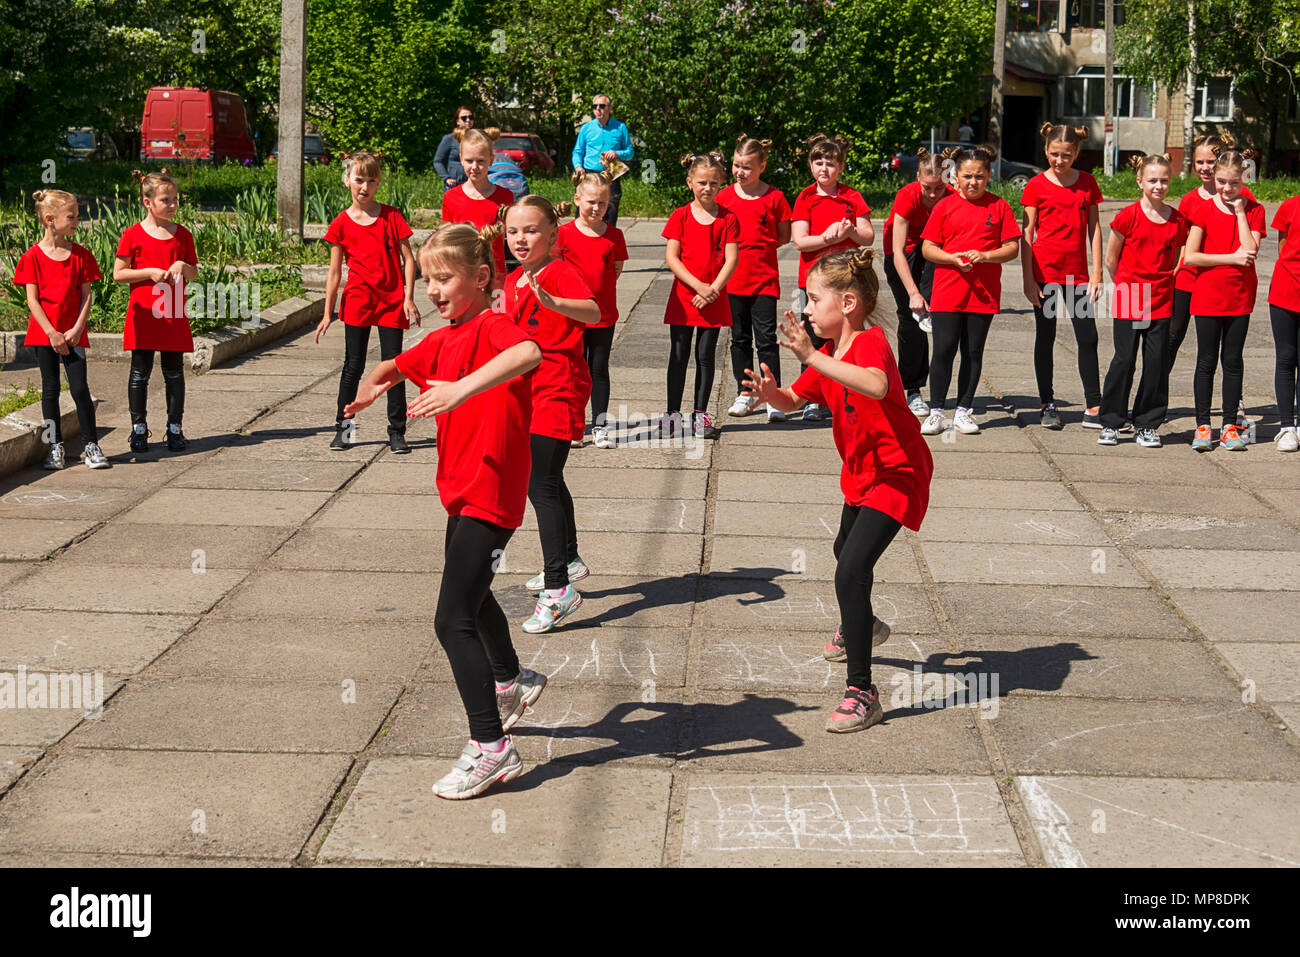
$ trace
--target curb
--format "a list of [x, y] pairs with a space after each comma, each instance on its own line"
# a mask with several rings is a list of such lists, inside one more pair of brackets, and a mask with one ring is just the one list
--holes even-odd
[[[42, 438], [46, 423], [41, 414], [41, 406], [39, 401], [0, 419], [0, 477], [41, 461], [48, 448]], [[60, 394], [61, 431], [66, 445], [70, 444], [70, 437], [81, 432], [76, 406], [69, 393], [65, 391]], [[97, 406], [101, 403], [101, 399], [92, 397], [92, 402]]]

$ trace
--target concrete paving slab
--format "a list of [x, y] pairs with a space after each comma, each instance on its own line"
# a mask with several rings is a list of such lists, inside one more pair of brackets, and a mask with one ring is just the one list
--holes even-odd
[[1295, 526], [1300, 527], [1300, 498], [1290, 489], [1254, 488], [1254, 492], [1266, 501], [1285, 519]]
[[941, 478], [989, 479], [1024, 481], [1058, 481], [1058, 477], [1041, 455], [1021, 452], [985, 452], [974, 455], [962, 450], [933, 452], [934, 476]]
[[922, 542], [922, 551], [935, 582], [963, 582], [989, 584], [1073, 585], [1100, 588], [1147, 588], [1147, 583], [1136, 572], [1117, 547], [1070, 545], [1027, 545], [945, 542]]
[[291, 861], [250, 858], [228, 858], [218, 859], [195, 856], [164, 856], [129, 854], [91, 854], [41, 851], [43, 852], [11, 854], [0, 852], [0, 868], [77, 868], [92, 869], [163, 868], [248, 868], [291, 867]]
[[1278, 592], [1199, 589], [1174, 589], [1169, 593], [1174, 603], [1208, 639], [1215, 642], [1237, 641], [1300, 642], [1300, 631], [1289, 615], [1278, 615]]
[[1296, 741], [1300, 741], [1300, 706], [1289, 704], [1273, 704], [1272, 709], [1280, 718], [1285, 728], [1289, 730]]
[[730, 501], [746, 503], [770, 502], [804, 505], [843, 505], [844, 496], [839, 484], [838, 474], [811, 475], [758, 472], [720, 471], [718, 475], [717, 496], [719, 503]]
[[1216, 646], [1241, 675], [1244, 682], [1249, 682], [1243, 692], [1252, 691], [1263, 701], [1300, 702], [1300, 644], [1253, 642], [1244, 643], [1224, 642]]
[[46, 558], [98, 524], [97, 520], [91, 519], [78, 520], [5, 518], [0, 520], [0, 561], [32, 561]]
[[101, 720], [87, 722], [66, 743], [72, 747], [153, 750], [279, 752], [355, 752], [365, 748], [402, 690], [402, 683], [391, 679], [344, 676], [335, 681], [272, 681], [205, 677], [166, 679], [138, 678], [106, 707]]
[[439, 501], [434, 496], [377, 494], [348, 491], [338, 496], [314, 518], [311, 528], [351, 528], [437, 532], [436, 539], [440, 544], [446, 524], [446, 513]]
[[939, 586], [940, 602], [959, 635], [1022, 633], [1030, 628], [1037, 633], [1067, 636], [1187, 638], [1187, 631], [1174, 613], [1159, 597], [1143, 589], [1099, 590], [1093, 587], [1075, 586], [995, 585], [964, 584]]
[[1300, 866], [1300, 834], [1297, 830], [1294, 809], [1300, 786], [1273, 782], [1042, 776], [1017, 778], [1015, 782], [1050, 867], [1237, 867]]
[[335, 461], [268, 462], [263, 464], [229, 464], [219, 456], [199, 464], [170, 483], [171, 488], [185, 488], [314, 491], [332, 492], [340, 488], [361, 469], [361, 464]]
[[1083, 699], [1016, 698], [1004, 700], [992, 726], [1009, 769], [1018, 774], [1080, 774], [1300, 781], [1300, 753], [1252, 707], [1239, 701], [1188, 703], [1157, 700], [1126, 702]]
[[[311, 375], [228, 373], [222, 368], [206, 374], [203, 380], [204, 390], [219, 391], [257, 392], [262, 403], [273, 403], [290, 397], [312, 386], [318, 381], [318, 376]], [[337, 379], [327, 383], [337, 395]]]
[[[659, 688], [672, 689], [685, 687], [689, 632], [681, 629], [665, 628], [602, 627], [567, 631], [563, 629], [536, 636], [521, 636], [514, 640], [521, 666], [544, 674], [558, 686], [585, 683], [637, 688], [638, 693], [656, 694]], [[432, 649], [425, 675], [451, 680], [450, 666], [440, 648]]]
[[330, 499], [329, 493], [312, 491], [269, 491], [204, 488], [182, 489], [165, 488], [155, 493], [122, 516], [122, 521], [138, 523], [160, 523], [188, 525], [292, 526], [306, 521]]
[[1237, 477], [1249, 487], [1266, 487], [1272, 489], [1300, 489], [1300, 463], [1297, 456], [1285, 454], [1274, 454], [1274, 447], [1270, 447], [1272, 439], [1266, 439], [1256, 446], [1261, 455], [1228, 455], [1216, 459], [1215, 464]]
[[[1038, 449], [1029, 438], [1025, 429], [1005, 426], [994, 428], [984, 428], [988, 423], [979, 419], [983, 431], [976, 435], [963, 435], [950, 428], [940, 435], [924, 437], [933, 454], [958, 451], [964, 454], [983, 453], [1000, 453], [1015, 452], [1036, 454]], [[945, 422], [950, 424], [954, 409], [950, 406], [945, 413]]]
[[1053, 482], [976, 480], [934, 478], [931, 483], [930, 507], [945, 508], [1012, 509], [1079, 511], [1083, 508], [1063, 485]]
[[1106, 527], [1094, 516], [1086, 512], [1069, 512], [1060, 510], [978, 509], [933, 507], [928, 510], [917, 537], [923, 542], [998, 543], [1021, 545], [1044, 545], [1107, 546], [1111, 544]]
[[332, 435], [326, 437], [323, 443], [313, 430], [308, 434], [275, 433], [262, 430], [260, 424], [254, 426], [248, 433], [237, 437], [238, 441], [221, 449], [217, 454], [221, 463], [231, 465], [248, 465], [252, 463], [274, 462], [280, 468], [280, 463], [304, 460], [317, 463], [327, 451], [331, 460], [343, 462], [368, 462], [381, 450], [387, 448], [386, 440], [381, 443], [377, 437], [361, 438], [354, 446], [334, 452], [327, 447]]
[[828, 430], [823, 430], [826, 434], [826, 447], [820, 448], [815, 447], [794, 449], [779, 447], [732, 447], [723, 441], [718, 450], [719, 470], [766, 473], [840, 475], [843, 463], [838, 452], [834, 447]]
[[[824, 538], [833, 544], [841, 519], [843, 502], [841, 496], [838, 504], [802, 504], [797, 508], [778, 502], [719, 500], [715, 503], [713, 529], [714, 535], [770, 536], [777, 531], [795, 536]], [[738, 473], [722, 473], [733, 476]]]
[[[754, 574], [766, 581], [834, 581], [837, 562], [832, 547], [834, 542], [825, 538], [768, 538], [716, 535], [713, 540], [710, 567], [712, 572], [732, 576]], [[877, 563], [874, 571], [875, 581], [887, 583], [920, 583], [921, 577], [910, 544], [896, 539]], [[772, 576], [771, 569], [781, 567], [782, 562], [784, 566], [780, 575]]]
[[[0, 795], [8, 790], [44, 753], [42, 749], [30, 747], [0, 747]], [[0, 857], [0, 867], [8, 863]]]
[[1157, 485], [1133, 485], [1118, 483], [1078, 482], [1074, 487], [1094, 509], [1105, 511], [1175, 514], [1196, 516], [1271, 517], [1270, 510], [1246, 492], [1230, 488], [1216, 489], [1210, 497], [1191, 487], [1164, 487]]
[[[16, 670], [0, 680], [6, 686], [13, 689], [15, 707], [0, 707], [0, 745], [46, 748], [58, 742], [81, 723], [95, 723], [102, 712], [96, 710], [123, 686], [120, 678], [88, 672], [74, 673], [45, 668], [38, 670]], [[17, 692], [25, 680], [27, 692], [23, 708], [16, 707], [19, 698]], [[9, 694], [7, 687], [2, 693], [8, 700]]]
[[[590, 641], [594, 628], [616, 627], [689, 628], [696, 597], [699, 577], [694, 572], [648, 579], [638, 576], [594, 575], [580, 583], [578, 588], [583, 598], [583, 605], [553, 633], [557, 637], [570, 634], [584, 646]], [[537, 596], [523, 587], [526, 577], [521, 573], [511, 582], [501, 580], [493, 589], [495, 597], [512, 623], [521, 623], [533, 613]], [[526, 642], [536, 640], [517, 630], [515, 637], [517, 647], [526, 647]]]
[[685, 866], [814, 867], [837, 866], [1023, 866], [1024, 859], [994, 780], [988, 777], [807, 775], [693, 774], [688, 777], [681, 863]]
[[1278, 576], [1278, 570], [1300, 568], [1300, 551], [1290, 552], [1217, 549], [1147, 549], [1142, 551], [1142, 560], [1153, 575], [1168, 587], [1179, 585], [1193, 588], [1244, 589], [1295, 591], [1294, 582]]
[[108, 523], [69, 549], [56, 560], [59, 565], [111, 565], [186, 568], [199, 575], [208, 569], [251, 569], [260, 564], [294, 532], [293, 526], [186, 525], [142, 524], [118, 520]]
[[40, 567], [37, 562], [6, 562], [0, 564], [0, 586], [6, 586]]
[[[827, 582], [765, 582], [757, 578], [714, 575], [703, 580], [701, 601], [696, 608], [696, 624], [707, 629], [727, 629], [817, 632], [829, 639], [839, 624], [840, 614], [833, 585]], [[882, 584], [872, 588], [873, 613], [900, 633], [929, 633], [937, 631], [937, 623], [925, 590], [915, 585]]]
[[160, 752], [104, 752], [76, 750], [59, 755], [36, 779], [27, 778], [0, 804], [0, 843], [13, 852], [64, 851], [116, 854], [151, 854], [202, 857], [254, 857], [290, 860], [299, 853], [351, 763], [350, 756]]
[[170, 615], [108, 614], [95, 612], [37, 611], [0, 611], [0, 632], [6, 636], [0, 647], [0, 669], [11, 670], [24, 666], [30, 669], [50, 669], [62, 671], [98, 670], [119, 674], [133, 674], [143, 669], [195, 623], [196, 618]]
[[1300, 531], [1288, 524], [1271, 518], [1245, 518], [1233, 516], [1177, 515], [1111, 512], [1103, 514], [1102, 519], [1108, 532], [1118, 543], [1138, 548], [1216, 549], [1268, 549], [1285, 552], [1300, 549]]
[[1204, 457], [1188, 460], [1183, 456], [1172, 457], [1151, 449], [1153, 455], [1143, 457], [1115, 456], [1110, 454], [1115, 447], [1101, 448], [1084, 453], [1060, 453], [1052, 455], [1052, 460], [1071, 482], [1132, 483], [1137, 485], [1188, 486], [1199, 488], [1227, 488], [1236, 486], [1235, 479]]
[[322, 571], [271, 571], [263, 572], [213, 610], [214, 617], [247, 618], [322, 618], [343, 621], [430, 621], [434, 618], [440, 575], [409, 573], [370, 574]]
[[147, 488], [132, 488], [81, 486], [50, 488], [20, 488], [0, 496], [0, 519], [10, 518], [43, 520], [48, 518], [69, 521], [104, 521], [136, 504], [149, 495], [151, 490]]
[[559, 766], [535, 766], [525, 757], [526, 772], [513, 782], [493, 789], [481, 801], [447, 802], [434, 796], [430, 786], [450, 769], [446, 758], [400, 757], [371, 760], [320, 851], [320, 862], [356, 861], [478, 865], [562, 867], [652, 867], [661, 864], [671, 773], [651, 768]]
[[188, 615], [201, 614], [248, 574], [247, 570], [208, 569], [204, 574], [195, 574], [190, 567], [152, 569], [146, 574], [125, 577], [117, 565], [66, 565], [43, 565], [34, 574], [0, 594], [0, 608], [101, 611], [106, 612], [142, 612]]

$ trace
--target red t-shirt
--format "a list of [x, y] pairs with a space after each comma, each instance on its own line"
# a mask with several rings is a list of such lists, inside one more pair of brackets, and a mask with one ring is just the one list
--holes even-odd
[[619, 317], [617, 298], [615, 265], [629, 258], [624, 236], [621, 230], [607, 224], [603, 235], [594, 238], [580, 231], [576, 220], [559, 226], [554, 253], [561, 256], [576, 268], [589, 289], [593, 292], [601, 314], [601, 320], [592, 327], [606, 327], [614, 325]]
[[[819, 194], [817, 184], [813, 183], [798, 194], [792, 213], [792, 221], [809, 221], [809, 236], [819, 236], [832, 225], [846, 218], [854, 222], [859, 218], [869, 218], [871, 210], [859, 192], [840, 183], [835, 196]], [[808, 271], [816, 261], [826, 255], [848, 249], [855, 249], [859, 244], [851, 239], [845, 239], [837, 243], [811, 251], [801, 251], [798, 274], [798, 287], [805, 288]]]
[[[37, 298], [46, 316], [57, 331], [67, 333], [76, 323], [81, 304], [81, 285], [102, 278], [96, 260], [86, 248], [76, 243], [70, 243], [69, 256], [61, 261], [53, 260], [37, 243], [33, 245], [18, 261], [14, 268], [13, 282], [23, 288], [29, 283], [37, 285]], [[33, 315], [29, 313], [29, 322], [25, 339], [25, 346], [50, 345], [48, 337]], [[83, 327], [79, 340], [74, 345], [78, 347], [89, 346], [88, 330]]]
[[[1238, 316], [1250, 313], [1255, 304], [1258, 282], [1255, 266], [1220, 265], [1198, 268], [1192, 293], [1191, 312], [1192, 316]], [[1204, 231], [1201, 252], [1213, 255], [1229, 254], [1240, 248], [1240, 237], [1235, 213], [1224, 213], [1213, 200], [1194, 207], [1191, 223]], [[1249, 230], [1266, 236], [1266, 217], [1263, 205], [1248, 199], [1246, 206], [1246, 214]]]
[[1140, 201], [1123, 208], [1111, 221], [1110, 228], [1125, 238], [1114, 280], [1111, 318], [1137, 320], [1169, 318], [1172, 314], [1174, 286], [1173, 273], [1186, 241], [1189, 223], [1176, 209], [1166, 223], [1153, 222], [1144, 211]]
[[[193, 337], [185, 310], [185, 282], [182, 278], [174, 283], [155, 284], [148, 279], [130, 283], [130, 295], [124, 329], [123, 348], [191, 352], [193, 348]], [[183, 226], [176, 225], [176, 232], [167, 240], [158, 240], [146, 233], [141, 223], [135, 223], [123, 232], [115, 255], [126, 262], [131, 269], [168, 268], [178, 261], [197, 266], [197, 257], [192, 234]]]
[[412, 235], [412, 229], [396, 207], [381, 204], [377, 218], [369, 225], [360, 225], [345, 211], [336, 216], [327, 229], [324, 240], [342, 248], [349, 269], [339, 308], [339, 316], [346, 325], [408, 329], [410, 324], [403, 311], [404, 279], [400, 241]]
[[[934, 460], [921, 434], [919, 421], [908, 408], [895, 359], [881, 327], [874, 326], [855, 336], [841, 360], [859, 367], [881, 369], [889, 379], [889, 391], [881, 401], [854, 392], [810, 367], [793, 383], [792, 390], [801, 397], [833, 410], [832, 429], [835, 444], [843, 461], [841, 485], [846, 504], [873, 508], [918, 531], [927, 509]], [[836, 343], [830, 342], [820, 351], [833, 356]]]
[[[445, 192], [442, 199], [441, 218], [443, 223], [469, 223], [480, 229], [497, 221], [500, 207], [513, 205], [514, 200], [513, 191], [496, 184], [486, 199], [473, 199], [466, 194], [463, 183]], [[502, 283], [506, 274], [504, 237], [498, 237], [492, 244], [497, 285]]]
[[[510, 380], [471, 397], [456, 408], [435, 417], [438, 441], [436, 482], [440, 499], [449, 515], [479, 518], [507, 529], [517, 529], [523, 520], [531, 463], [528, 427], [531, 413], [531, 373]], [[425, 392], [428, 380], [453, 381], [463, 378], [527, 337], [504, 315], [485, 310], [475, 317], [431, 331], [417, 344], [395, 358], [398, 371]]]
[[[725, 207], [719, 207], [718, 214], [710, 225], [700, 224], [688, 204], [673, 211], [661, 234], [664, 238], [677, 240], [681, 244], [680, 258], [683, 265], [697, 280], [712, 283], [724, 265], [726, 244], [740, 242], [740, 226], [737, 216]], [[732, 323], [729, 301], [725, 293], [702, 309], [698, 309], [691, 303], [697, 293], [675, 278], [666, 309], [664, 323], [702, 327], [730, 327]]]
[[[1201, 195], [1201, 186], [1182, 196], [1178, 208], [1190, 224], [1195, 221], [1192, 212], [1199, 206], [1207, 202], [1213, 202], [1213, 195], [1208, 199]], [[1194, 288], [1197, 269], [1184, 265], [1180, 265], [1175, 275], [1175, 289], [1191, 293]], [[1242, 193], [1248, 200], [1254, 201], [1255, 197], [1248, 188], [1243, 186]]]
[[[922, 239], [933, 241], [945, 252], [958, 253], [970, 250], [989, 252], [1022, 235], [1009, 204], [993, 193], [986, 192], [973, 202], [958, 192], [943, 199], [934, 208], [923, 230]], [[976, 263], [969, 272], [963, 272], [957, 266], [936, 263], [930, 305], [933, 312], [968, 312], [993, 315], [1000, 311], [1001, 275], [1002, 263]]]
[[777, 225], [791, 220], [791, 209], [781, 190], [769, 186], [761, 197], [749, 199], [741, 198], [732, 184], [720, 191], [717, 203], [735, 214], [740, 228], [739, 255], [737, 267], [727, 285], [727, 293], [739, 295], [768, 295], [780, 298], [780, 286], [777, 261]]
[[[584, 430], [585, 410], [591, 392], [592, 382], [583, 347], [583, 323], [540, 306], [532, 289], [527, 283], [520, 287], [517, 282], [524, 274], [521, 266], [510, 273], [505, 284], [506, 312], [526, 336], [536, 341], [542, 350], [542, 361], [532, 379], [533, 400], [530, 432], [536, 435], [572, 441], [581, 438]], [[569, 299], [594, 299], [593, 295], [576, 268], [563, 259], [555, 259], [544, 266], [538, 275], [539, 285], [554, 297]]]
[[1283, 202], [1277, 211], [1272, 223], [1273, 229], [1283, 237], [1278, 259], [1275, 265], [1268, 298], [1269, 303], [1294, 312], [1300, 312], [1300, 196], [1295, 196]]
[[[904, 217], [908, 222], [907, 235], [904, 245], [904, 252], [909, 253], [919, 247], [924, 229], [933, 209], [925, 205], [920, 184], [915, 181], [903, 187], [896, 195], [883, 230], [883, 255], [893, 256], [893, 237], [894, 219], [896, 215]], [[956, 192], [951, 186], [945, 185], [945, 192], [940, 201]]]
[[1087, 243], [1089, 210], [1102, 202], [1102, 195], [1093, 175], [1078, 170], [1078, 176], [1070, 187], [1058, 185], [1045, 172], [1034, 176], [1024, 188], [1021, 199], [1022, 206], [1037, 208], [1036, 235], [1032, 244], [1034, 278], [1038, 284], [1049, 283], [1087, 285], [1089, 278]]

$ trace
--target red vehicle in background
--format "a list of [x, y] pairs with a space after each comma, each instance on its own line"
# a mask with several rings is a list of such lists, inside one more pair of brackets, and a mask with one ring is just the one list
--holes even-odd
[[140, 160], [187, 160], [219, 163], [224, 161], [253, 162], [256, 158], [255, 144], [249, 131], [242, 99], [235, 94], [192, 87], [153, 87], [147, 94], [141, 126]]
[[495, 153], [505, 154], [526, 174], [536, 168], [545, 173], [551, 172], [555, 165], [554, 152], [548, 150], [539, 136], [530, 133], [504, 132], [493, 143], [492, 148]]

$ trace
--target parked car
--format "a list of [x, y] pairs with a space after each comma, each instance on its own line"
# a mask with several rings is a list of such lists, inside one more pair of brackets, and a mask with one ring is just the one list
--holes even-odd
[[[1023, 189], [1030, 179], [1045, 170], [1032, 165], [1002, 159], [999, 180], [1018, 190]], [[929, 143], [925, 142], [912, 147], [908, 150], [893, 153], [880, 167], [898, 173], [906, 179], [915, 178], [919, 160], [916, 154], [918, 147], [923, 146], [929, 150]], [[940, 152], [949, 147], [968, 147], [974, 144], [938, 140], [935, 144], [935, 151]]]
[[255, 145], [247, 123], [243, 100], [236, 94], [193, 87], [153, 87], [147, 93], [141, 128], [140, 160], [190, 160], [217, 163], [224, 161], [253, 162], [256, 157]]
[[547, 148], [539, 136], [529, 133], [505, 132], [493, 144], [494, 152], [506, 154], [526, 174], [536, 168], [545, 173], [551, 172], [555, 165], [555, 152]]
[[[327, 164], [331, 161], [323, 139], [320, 135], [306, 134], [304, 138], [303, 149], [303, 158], [305, 163], [318, 163]], [[273, 162], [278, 159], [278, 138], [269, 154], [269, 160]]]
[[66, 145], [69, 161], [102, 160], [118, 160], [118, 154], [112, 139], [98, 134], [92, 127], [79, 127], [77, 128], [68, 128], [66, 132]]

